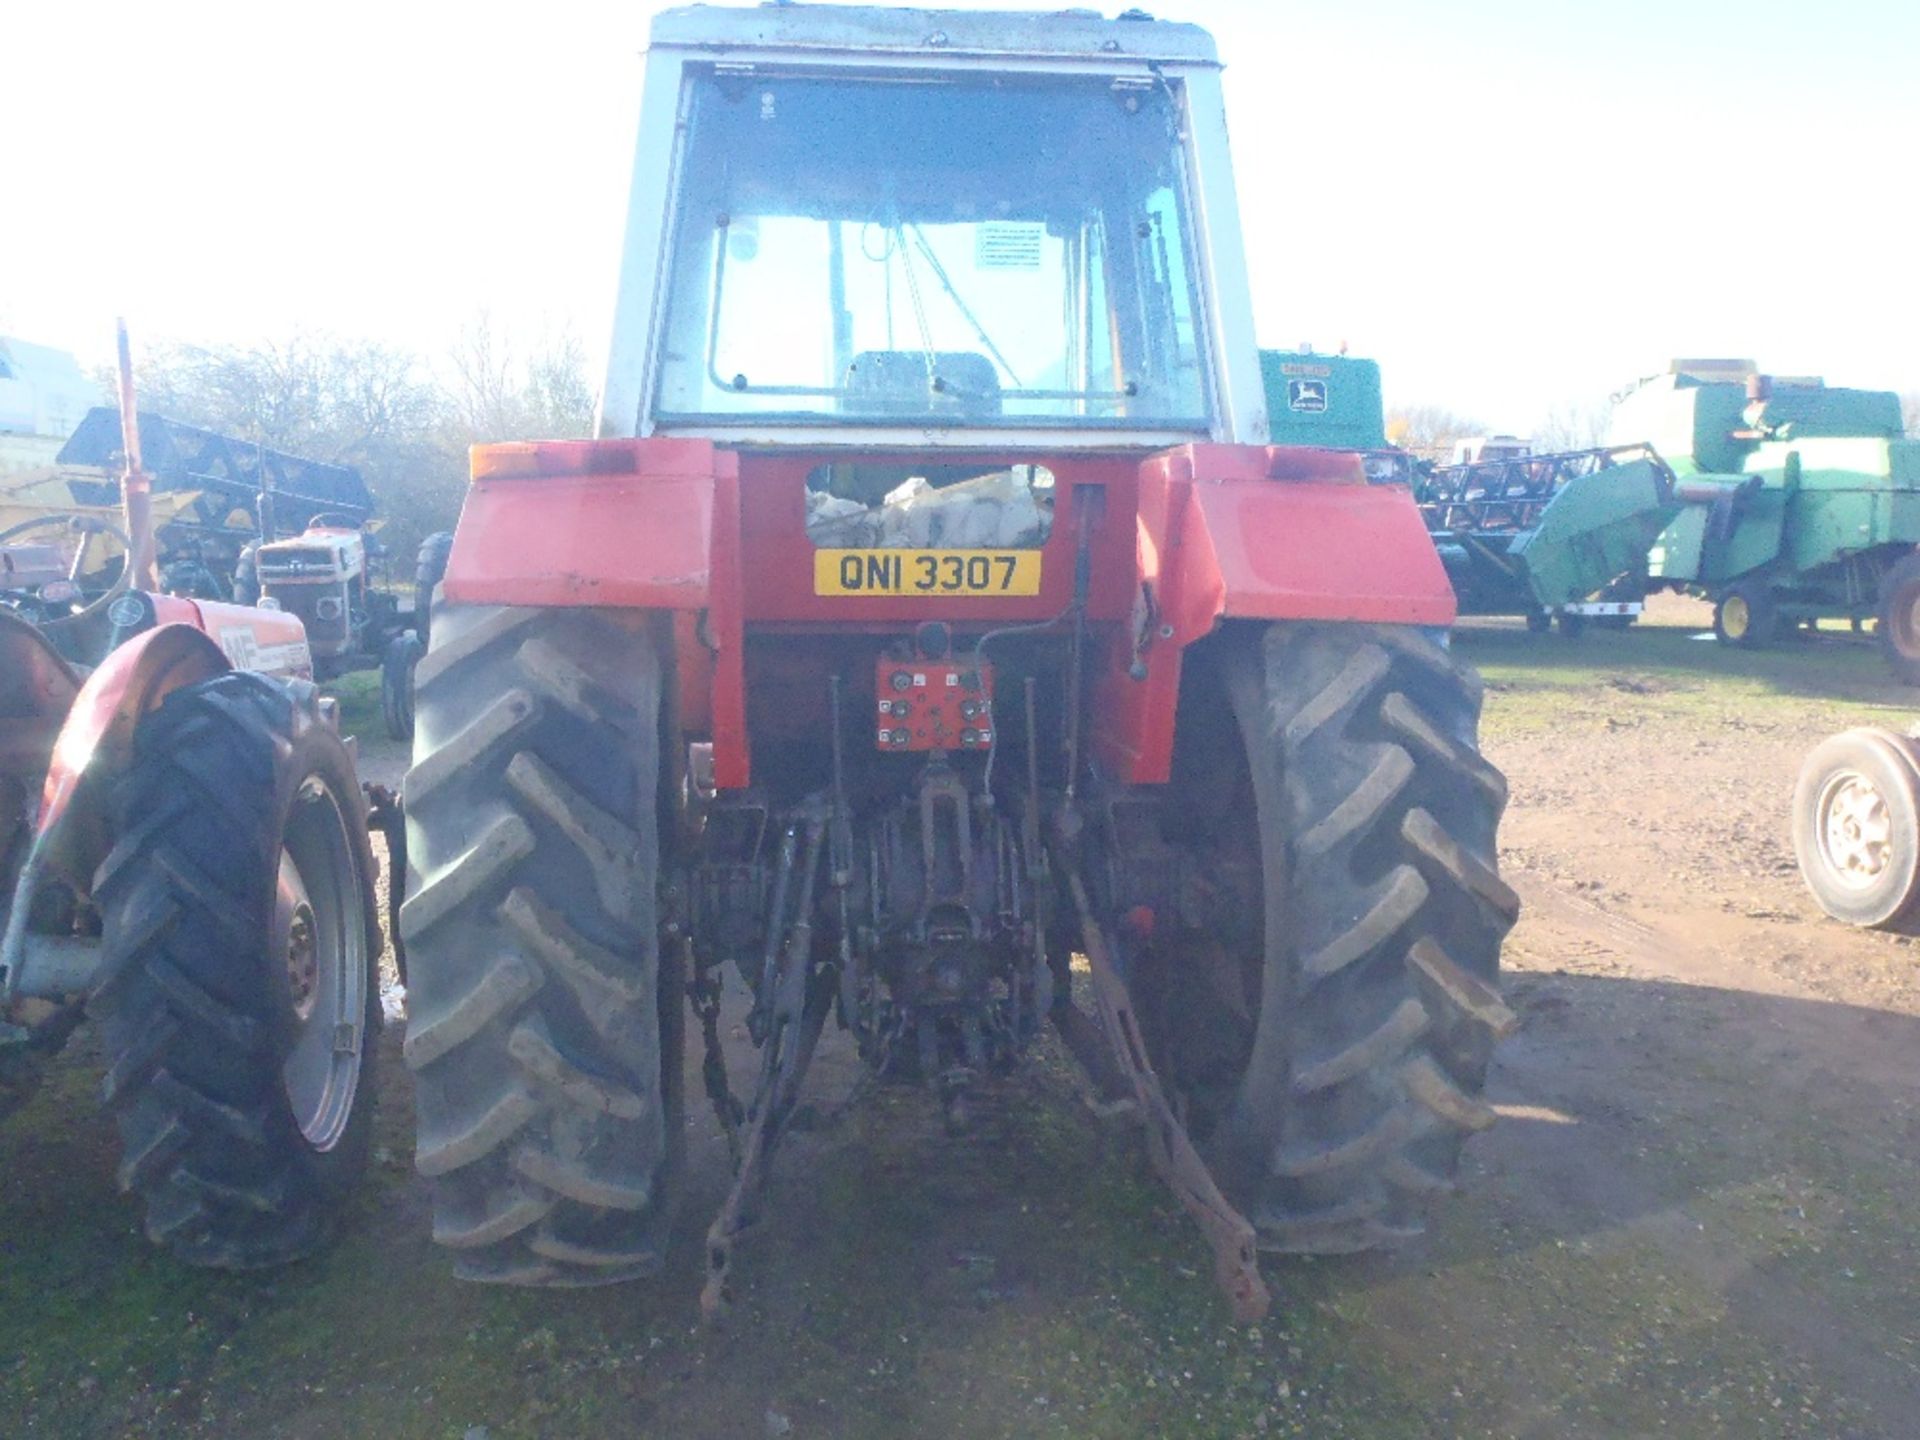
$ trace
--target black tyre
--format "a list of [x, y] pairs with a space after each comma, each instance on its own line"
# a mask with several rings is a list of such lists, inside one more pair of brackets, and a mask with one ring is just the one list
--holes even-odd
[[1585, 616], [1575, 612], [1563, 610], [1558, 613], [1556, 621], [1561, 637], [1568, 639], [1578, 639], [1584, 635], [1587, 621]]
[[1534, 634], [1546, 634], [1552, 629], [1553, 618], [1550, 612], [1543, 610], [1529, 611], [1524, 617], [1527, 630]]
[[681, 981], [661, 956], [656, 924], [662, 671], [653, 635], [596, 612], [441, 606], [416, 677], [418, 728], [404, 795], [413, 879], [401, 916], [409, 957], [411, 1019], [404, 1053], [417, 1078], [417, 1168], [434, 1181], [434, 1239], [455, 1251], [457, 1274], [482, 1281], [550, 1285], [607, 1283], [652, 1273], [661, 1262], [681, 1160]]
[[444, 577], [453, 541], [452, 532], [436, 532], [425, 539], [417, 551], [413, 627], [424, 647], [430, 643], [431, 616], [434, 593]]
[[1770, 589], [1763, 582], [1740, 582], [1720, 594], [1715, 601], [1713, 617], [1714, 634], [1721, 643], [1741, 648], [1759, 648], [1778, 638], [1779, 617]]
[[1898, 562], [1886, 572], [1881, 584], [1881, 605], [1876, 630], [1882, 653], [1893, 672], [1903, 683], [1920, 685], [1920, 555], [1909, 555]]
[[101, 1023], [107, 1070], [101, 1091], [124, 1141], [119, 1183], [144, 1198], [147, 1235], [190, 1263], [236, 1269], [280, 1263], [307, 1254], [325, 1238], [331, 1216], [366, 1164], [374, 1091], [368, 1073], [378, 1031], [378, 928], [362, 797], [346, 747], [321, 718], [314, 689], [237, 671], [182, 689], [138, 725], [133, 765], [114, 796], [118, 839], [95, 879], [109, 968], [89, 1007]]
[[1822, 742], [1804, 761], [1795, 789], [1792, 809], [1794, 846], [1802, 875], [1821, 908], [1833, 918], [1858, 926], [1897, 928], [1913, 913], [1920, 898], [1920, 771], [1910, 742], [1877, 727], [1847, 731]]
[[[1187, 812], [1162, 828], [1205, 827], [1207, 835], [1181, 842], [1213, 884], [1233, 888], [1236, 868], [1253, 872], [1252, 894], [1220, 897], [1209, 932], [1153, 945], [1142, 964], [1149, 1043], [1223, 1189], [1246, 1212], [1266, 1250], [1337, 1253], [1391, 1243], [1421, 1231], [1429, 1196], [1449, 1188], [1464, 1138], [1495, 1118], [1479, 1098], [1494, 1042], [1514, 1023], [1497, 990], [1499, 946], [1518, 913], [1518, 899], [1496, 874], [1495, 831], [1507, 786], [1475, 749], [1480, 683], [1437, 642], [1418, 630], [1350, 625], [1273, 625], [1257, 636], [1223, 635], [1183, 688], [1174, 794], [1183, 792], [1183, 773], [1217, 776], [1237, 762], [1243, 799], [1219, 791], [1172, 802]], [[1265, 919], [1236, 937], [1233, 917], [1244, 909]], [[1238, 720], [1215, 730], [1204, 717], [1224, 711]]]
[[426, 648], [421, 638], [409, 629], [391, 640], [383, 659], [380, 678], [383, 719], [390, 739], [406, 741], [413, 739], [415, 724], [414, 697], [415, 669]]

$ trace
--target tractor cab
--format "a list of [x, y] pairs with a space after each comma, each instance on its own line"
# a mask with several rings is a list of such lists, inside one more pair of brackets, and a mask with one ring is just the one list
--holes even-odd
[[1147, 20], [797, 6], [669, 11], [654, 23], [614, 345], [600, 423], [602, 435], [695, 434], [762, 445], [1032, 444], [1160, 447], [1199, 439], [1265, 441], [1266, 409], [1252, 336], [1214, 46], [1199, 28]]

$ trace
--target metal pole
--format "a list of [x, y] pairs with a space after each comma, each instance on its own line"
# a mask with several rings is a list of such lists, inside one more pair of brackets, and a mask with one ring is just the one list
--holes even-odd
[[154, 568], [155, 546], [152, 517], [150, 478], [142, 468], [137, 410], [135, 405], [128, 333], [124, 318], [116, 319], [119, 411], [122, 429], [125, 466], [121, 480], [123, 520], [131, 547], [127, 559], [133, 589], [150, 591], [156, 588]]

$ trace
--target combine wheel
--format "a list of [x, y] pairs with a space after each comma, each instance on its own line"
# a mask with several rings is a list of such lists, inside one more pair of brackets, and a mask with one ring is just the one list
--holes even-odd
[[1882, 652], [1897, 678], [1908, 684], [1920, 684], [1920, 555], [1910, 555], [1898, 562], [1884, 576], [1881, 587], [1881, 607], [1876, 629]]
[[1714, 634], [1722, 643], [1743, 648], [1758, 648], [1777, 638], [1779, 627], [1777, 611], [1770, 590], [1761, 582], [1739, 582], [1724, 592], [1716, 600], [1713, 617]]
[[417, 674], [418, 726], [404, 793], [413, 881], [403, 911], [412, 1011], [404, 1054], [417, 1079], [417, 1168], [434, 1181], [434, 1240], [454, 1251], [456, 1273], [473, 1280], [540, 1285], [596, 1285], [656, 1271], [666, 1242], [682, 1129], [679, 970], [662, 962], [656, 924], [662, 672], [653, 634], [598, 612], [441, 606]]
[[316, 1248], [339, 1201], [364, 1168], [371, 1130], [372, 1091], [367, 1074], [378, 1029], [377, 959], [380, 945], [363, 802], [346, 748], [319, 716], [314, 690], [238, 671], [183, 688], [136, 730], [134, 763], [115, 800], [116, 843], [95, 879], [109, 968], [89, 1007], [101, 1022], [107, 1069], [101, 1092], [124, 1141], [119, 1183], [145, 1199], [147, 1234], [190, 1263], [240, 1270], [292, 1260]]
[[425, 649], [422, 639], [411, 629], [393, 637], [383, 658], [380, 681], [383, 717], [389, 736], [399, 742], [413, 739], [415, 721], [413, 693], [416, 667]]
[[[1427, 632], [1386, 626], [1277, 624], [1258, 637], [1227, 635], [1182, 698], [1181, 744], [1244, 757], [1237, 799], [1209, 798], [1212, 855], [1258, 855], [1262, 923], [1230, 960], [1224, 935], [1193, 935], [1149, 951], [1142, 989], [1158, 1001], [1149, 1022], [1156, 1063], [1185, 1101], [1193, 1130], [1219, 1181], [1271, 1250], [1333, 1254], [1388, 1244], [1421, 1231], [1429, 1196], [1450, 1187], [1463, 1139], [1495, 1118], [1479, 1098], [1493, 1045], [1515, 1022], [1496, 990], [1500, 942], [1518, 914], [1518, 898], [1496, 874], [1495, 831], [1507, 784], [1475, 748], [1480, 681]], [[1239, 733], [1186, 725], [1229, 700]], [[1176, 755], [1176, 790], [1207, 759], [1191, 751]]]
[[1801, 872], [1821, 909], [1835, 918], [1858, 926], [1896, 928], [1913, 911], [1920, 894], [1920, 772], [1910, 743], [1879, 728], [1860, 728], [1834, 736], [1815, 748], [1801, 768], [1793, 799], [1793, 838]]

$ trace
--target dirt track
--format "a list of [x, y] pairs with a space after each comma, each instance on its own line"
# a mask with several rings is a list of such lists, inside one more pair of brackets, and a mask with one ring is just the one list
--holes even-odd
[[[1459, 642], [1490, 678], [1485, 746], [1513, 781], [1503, 863], [1527, 904], [1509, 952], [1509, 995], [1525, 1021], [1493, 1077], [1503, 1122], [1472, 1145], [1463, 1186], [1425, 1243], [1392, 1257], [1267, 1266], [1277, 1313], [1253, 1331], [1226, 1325], [1196, 1236], [1143, 1169], [1135, 1136], [1091, 1119], [1056, 1054], [987, 1100], [972, 1138], [951, 1140], [918, 1095], [887, 1095], [804, 1136], [781, 1160], [765, 1224], [741, 1248], [739, 1313], [725, 1332], [694, 1327], [699, 1237], [725, 1185], [724, 1155], [703, 1108], [694, 1117], [696, 1168], [675, 1262], [654, 1286], [552, 1296], [455, 1286], [428, 1245], [424, 1190], [410, 1171], [406, 1081], [389, 1033], [379, 1172], [333, 1253], [280, 1276], [225, 1278], [181, 1272], [139, 1241], [133, 1205], [113, 1193], [110, 1137], [90, 1102], [93, 1058], [85, 1045], [0, 1138], [0, 1404], [7, 1434], [50, 1435], [385, 1436], [826, 1435], [1887, 1436], [1920, 1435], [1920, 1267], [1909, 1210], [1920, 1185], [1920, 951], [1906, 940], [1848, 931], [1818, 916], [1792, 868], [1785, 809], [1798, 759], [1822, 735], [1856, 722], [1906, 725], [1912, 697], [1886, 682], [1870, 649], [1832, 636], [1749, 658], [1688, 638], [1700, 615], [1676, 604], [1640, 631], [1570, 643], [1499, 625], [1468, 630]], [[827, 1113], [853, 1075], [844, 1050], [826, 1051], [816, 1093]]]

